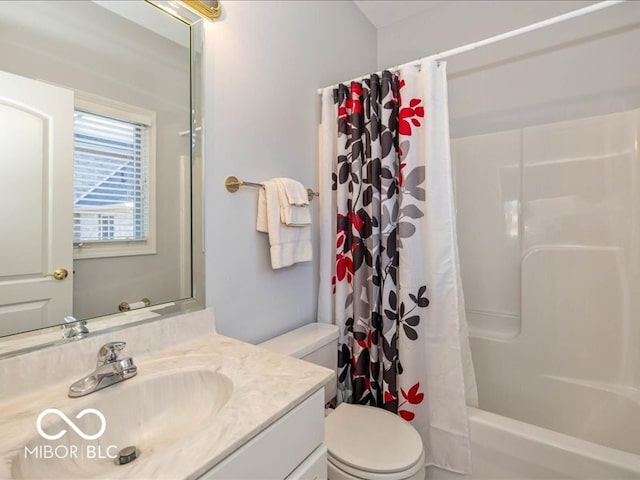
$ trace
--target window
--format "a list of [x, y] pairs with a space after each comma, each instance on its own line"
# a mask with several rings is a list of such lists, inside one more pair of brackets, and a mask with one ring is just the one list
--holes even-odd
[[154, 164], [155, 115], [130, 106], [94, 97], [90, 98], [81, 95], [76, 98], [76, 106], [74, 114], [74, 243], [75, 258], [88, 258], [155, 253], [154, 202], [153, 176]]

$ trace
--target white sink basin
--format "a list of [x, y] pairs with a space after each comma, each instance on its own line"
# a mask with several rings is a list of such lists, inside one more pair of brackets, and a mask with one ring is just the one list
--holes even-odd
[[112, 478], [122, 476], [124, 466], [116, 465], [113, 458], [122, 449], [128, 446], [136, 446], [140, 452], [139, 457], [127, 465], [135, 473], [136, 467], [161, 456], [165, 458], [188, 453], [184, 451], [171, 451], [172, 447], [201, 431], [203, 427], [216, 421], [216, 416], [229, 400], [233, 391], [233, 383], [227, 376], [205, 368], [193, 367], [185, 369], [146, 374], [141, 367], [137, 376], [89, 395], [66, 403], [68, 408], [61, 409], [66, 417], [78, 428], [83, 435], [91, 437], [100, 431], [103, 423], [98, 414], [88, 412], [78, 419], [77, 415], [85, 409], [95, 409], [102, 413], [107, 423], [103, 433], [98, 439], [86, 440], [55, 412], [49, 413], [42, 418], [41, 429], [46, 435], [55, 436], [66, 430], [65, 434], [56, 440], [46, 439], [36, 432], [24, 449], [20, 449], [11, 464], [11, 474], [14, 479], [62, 478], [66, 479], [96, 477]]

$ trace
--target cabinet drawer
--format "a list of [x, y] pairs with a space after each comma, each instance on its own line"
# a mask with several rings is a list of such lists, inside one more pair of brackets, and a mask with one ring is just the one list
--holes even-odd
[[324, 396], [323, 391], [319, 390], [276, 422], [250, 440], [202, 476], [200, 480], [248, 480], [252, 479], [269, 480], [284, 479], [315, 450], [322, 444], [324, 432]]

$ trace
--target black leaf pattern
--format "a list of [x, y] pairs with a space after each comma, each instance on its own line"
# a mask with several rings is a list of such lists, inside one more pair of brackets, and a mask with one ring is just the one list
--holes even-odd
[[359, 158], [362, 153], [362, 142], [359, 140], [353, 142], [351, 152], [352, 150], [352, 159], [356, 159]]
[[406, 337], [410, 340], [416, 340], [418, 337], [417, 332], [412, 328], [406, 324], [402, 324]]
[[398, 318], [398, 314], [395, 312], [388, 309], [385, 309], [384, 312], [386, 316], [389, 320], [397, 320]]
[[382, 336], [382, 337], [383, 344], [382, 344], [384, 356], [388, 359], [392, 359], [396, 357], [397, 351], [395, 347], [385, 338], [387, 337]]
[[371, 201], [372, 203], [374, 195], [373, 188], [370, 184], [364, 191], [362, 196], [363, 204], [365, 207], [371, 204]]
[[365, 341], [367, 337], [367, 333], [366, 332], [358, 331], [354, 331], [354, 333], [353, 335], [356, 340]]
[[389, 392], [397, 392], [397, 379], [396, 377], [398, 372], [394, 365], [390, 365], [388, 369], [385, 368], [383, 372], [383, 379], [387, 384]]
[[355, 373], [359, 375], [368, 375], [369, 371], [369, 363], [370, 361], [369, 352], [367, 349], [363, 349], [357, 359], [355, 367]]
[[404, 322], [409, 325], [414, 327], [418, 325], [420, 321], [420, 317], [417, 315], [413, 315], [415, 316], [411, 316], [404, 319]]
[[387, 179], [393, 179], [394, 177], [392, 173], [388, 168], [385, 167], [381, 169], [381, 177]]
[[346, 182], [350, 175], [350, 169], [348, 163], [343, 163], [340, 168], [338, 172], [338, 179], [340, 184], [344, 184]]
[[392, 310], [396, 310], [397, 308], [397, 297], [396, 293], [393, 290], [389, 292], [388, 302], [389, 306]]

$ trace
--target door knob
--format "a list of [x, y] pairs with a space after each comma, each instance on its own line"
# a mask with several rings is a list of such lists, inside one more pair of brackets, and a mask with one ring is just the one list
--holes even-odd
[[59, 280], [64, 280], [68, 275], [68, 271], [63, 268], [59, 268], [55, 270], [54, 271], [51, 275], [54, 279]]

